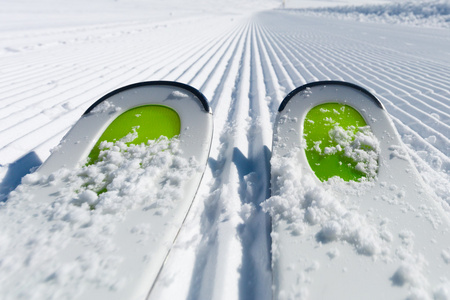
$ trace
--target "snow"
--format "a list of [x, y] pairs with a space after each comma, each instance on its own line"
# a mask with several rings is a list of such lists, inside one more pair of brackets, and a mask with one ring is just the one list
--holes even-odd
[[[183, 195], [182, 183], [194, 173], [198, 167], [195, 162], [186, 160], [179, 155], [177, 137], [170, 140], [163, 137], [147, 144], [129, 145], [137, 136], [136, 131], [116, 142], [102, 142], [98, 161], [92, 164], [81, 166], [73, 170], [61, 169], [48, 176], [29, 174], [22, 179], [22, 185], [12, 192], [0, 212], [0, 220], [2, 226], [0, 255], [2, 264], [0, 271], [2, 281], [0, 293], [4, 299], [55, 299], [79, 297], [85, 288], [90, 285], [118, 289], [126, 283], [126, 275], [120, 273], [118, 267], [123, 258], [117, 254], [114, 233], [131, 211], [139, 209], [148, 211], [152, 210], [155, 214], [164, 215], [168, 209], [176, 205]], [[79, 253], [74, 260], [65, 261], [51, 259], [68, 245], [92, 244], [91, 253]], [[148, 223], [142, 223], [131, 228], [129, 233], [140, 237], [136, 246], [145, 245], [152, 235], [152, 229]], [[32, 196], [37, 190], [48, 186], [59, 186], [57, 196], [50, 202]], [[32, 276], [23, 276], [19, 270]]]
[[450, 4], [448, 0], [433, 0], [425, 2], [420, 1], [396, 2], [390, 3], [386, 2], [381, 4], [371, 4], [361, 5], [361, 3], [355, 3], [352, 5], [342, 6], [331, 6], [311, 8], [304, 8], [295, 11], [307, 15], [312, 15], [316, 14], [324, 16], [346, 20], [356, 20], [364, 22], [390, 23], [395, 24], [405, 24], [419, 26], [450, 28]]
[[[366, 126], [362, 127], [355, 133], [355, 129], [354, 126], [350, 126], [349, 128], [345, 129], [340, 126], [334, 126], [329, 132], [329, 136], [333, 142], [336, 142], [336, 146], [329, 147], [325, 147], [323, 151], [325, 155], [332, 154], [339, 152], [344, 152], [344, 156], [349, 158], [356, 163], [355, 169], [366, 175], [368, 179], [375, 177], [378, 169], [379, 143], [377, 139], [370, 130], [370, 127]], [[318, 152], [321, 152], [320, 147]]]
[[[345, 240], [360, 258], [390, 258], [385, 246], [398, 238], [404, 250], [404, 264], [395, 269], [390, 280], [394, 286], [412, 287], [411, 296], [450, 299], [450, 288], [447, 281], [438, 286], [428, 286], [421, 270], [423, 261], [411, 248], [411, 236], [405, 230], [400, 237], [390, 233], [388, 219], [374, 225], [350, 203], [334, 198], [336, 190], [348, 190], [348, 184], [332, 181], [322, 186], [298, 171], [289, 159], [272, 160], [272, 173], [283, 175], [278, 184], [283, 187], [283, 194], [270, 196], [270, 151], [272, 143], [272, 127], [278, 107], [285, 95], [299, 85], [316, 80], [345, 80], [361, 85], [376, 95], [390, 114], [405, 147], [391, 150], [395, 157], [410, 156], [425, 183], [440, 205], [450, 214], [450, 150], [449, 129], [450, 36], [448, 30], [448, 1], [385, 2], [369, 1], [370, 6], [360, 6], [360, 1], [286, 1], [286, 8], [327, 7], [313, 10], [279, 10], [281, 1], [261, 0], [196, 1], [120, 0], [73, 1], [39, 0], [0, 0], [0, 47], [0, 215], [0, 290], [3, 299], [73, 298], [82, 283], [102, 284], [118, 290], [123, 283], [113, 269], [120, 261], [109, 238], [114, 231], [115, 219], [136, 205], [151, 205], [147, 200], [133, 202], [130, 197], [144, 197], [148, 183], [137, 189], [130, 189], [125, 180], [104, 179], [114, 187], [131, 193], [119, 206], [107, 200], [115, 195], [97, 194], [88, 189], [59, 198], [52, 205], [28, 200], [27, 190], [42, 184], [65, 180], [79, 186], [87, 184], [97, 191], [105, 184], [101, 174], [112, 165], [93, 165], [77, 171], [87, 175], [80, 181], [79, 173], [66, 170], [56, 176], [40, 178], [28, 173], [40, 165], [87, 108], [106, 93], [127, 84], [148, 80], [175, 80], [192, 85], [206, 95], [214, 114], [214, 137], [207, 168], [195, 201], [152, 293], [159, 299], [271, 299], [271, 244], [269, 212], [273, 217], [293, 220], [290, 231], [299, 236], [312, 224], [320, 225], [319, 241], [333, 245]], [[168, 194], [156, 196], [169, 206], [178, 196], [176, 187], [183, 173], [184, 163], [178, 162], [173, 174], [149, 175], [121, 151], [123, 145], [116, 145], [108, 153], [117, 171], [135, 186], [144, 172], [146, 176], [169, 176], [175, 186]], [[93, 243], [92, 251], [63, 266], [52, 264], [52, 256], [72, 239]], [[143, 224], [132, 228], [131, 234], [140, 236], [143, 243], [152, 229]], [[385, 182], [384, 186], [399, 192], [397, 199], [379, 199], [404, 204], [405, 190]], [[330, 261], [340, 260], [346, 254], [332, 246], [326, 253]], [[450, 248], [440, 250], [440, 258], [444, 266], [450, 265]], [[306, 281], [323, 263], [311, 262], [309, 271], [303, 274]], [[425, 206], [419, 214], [440, 223]], [[130, 155], [142, 153], [139, 145]], [[373, 183], [364, 181], [359, 188]], [[24, 274], [28, 267], [36, 271]], [[164, 214], [164, 204], [158, 209]]]
[[115, 105], [107, 101], [102, 101], [99, 105], [95, 106], [91, 112], [92, 113], [97, 113], [108, 112], [112, 113], [120, 111], [122, 109], [119, 107], [115, 107]]
[[281, 220], [287, 221], [294, 236], [303, 234], [308, 226], [319, 224], [321, 228], [317, 234], [317, 239], [324, 244], [337, 240], [346, 242], [354, 246], [357, 252], [364, 255], [371, 256], [382, 254], [384, 241], [380, 238], [379, 230], [367, 221], [366, 217], [353, 208], [356, 204], [345, 200], [346, 196], [338, 197], [331, 191], [336, 190], [346, 191], [342, 193], [360, 193], [373, 184], [369, 181], [347, 183], [336, 177], [330, 178], [325, 185], [319, 185], [315, 179], [309, 174], [304, 174], [298, 169], [297, 151], [303, 150], [292, 151], [289, 156], [272, 156], [271, 164], [274, 184], [279, 192], [268, 199], [262, 204], [263, 209], [272, 216], [273, 222], [277, 223]]

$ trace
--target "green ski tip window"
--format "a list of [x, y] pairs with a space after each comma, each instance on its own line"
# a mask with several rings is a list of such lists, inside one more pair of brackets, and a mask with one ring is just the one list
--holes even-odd
[[88, 157], [89, 164], [95, 163], [99, 156], [100, 151], [99, 146], [102, 141], [114, 142], [119, 140], [136, 130], [137, 138], [126, 144], [136, 144], [147, 143], [148, 140], [154, 140], [164, 136], [170, 139], [175, 136], [180, 134], [181, 125], [179, 115], [172, 109], [168, 107], [160, 105], [147, 105], [134, 108], [127, 111], [118, 116], [107, 128], [99, 139], [90, 153]]
[[361, 114], [350, 106], [337, 103], [326, 103], [315, 107], [310, 110], [306, 116], [303, 135], [306, 141], [306, 146], [305, 153], [310, 166], [320, 180], [325, 181], [332, 177], [337, 176], [346, 181], [358, 181], [364, 178], [375, 177], [378, 166], [378, 156], [377, 141]]

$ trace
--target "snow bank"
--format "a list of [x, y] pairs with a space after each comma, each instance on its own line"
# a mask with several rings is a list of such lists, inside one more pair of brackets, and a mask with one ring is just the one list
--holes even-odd
[[432, 1], [404, 2], [387, 4], [351, 6], [327, 7], [303, 9], [293, 9], [290, 11], [309, 15], [331, 17], [340, 19], [355, 20], [363, 22], [371, 22], [395, 24], [404, 24], [417, 26], [450, 28], [450, 2], [447, 0]]
[[[41, 175], [37, 172], [24, 177], [20, 186], [10, 194], [8, 201], [0, 206], [0, 293], [3, 299], [63, 299], [77, 297], [87, 286], [100, 286], [119, 291], [125, 281], [117, 271], [122, 259], [115, 251], [117, 247], [114, 235], [121, 223], [132, 210], [146, 210], [156, 214], [164, 214], [183, 197], [182, 183], [196, 171], [196, 163], [182, 158], [178, 149], [179, 140], [163, 138], [140, 145], [125, 144], [137, 136], [132, 133], [117, 142], [102, 142], [99, 160], [95, 163], [83, 166], [75, 170], [61, 169], [48, 176]], [[151, 232], [150, 224], [142, 223], [131, 228], [130, 234], [143, 237], [140, 242], [144, 245]], [[54, 198], [39, 198], [35, 195], [47, 187], [54, 187], [58, 191]], [[89, 251], [77, 252], [75, 257], [71, 260], [68, 245], [89, 245]]]

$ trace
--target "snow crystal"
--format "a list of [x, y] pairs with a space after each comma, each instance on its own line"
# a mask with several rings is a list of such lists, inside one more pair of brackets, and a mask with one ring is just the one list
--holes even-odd
[[[429, 289], [430, 285], [427, 278], [424, 275], [424, 268], [426, 267], [427, 263], [424, 257], [419, 254], [413, 254], [411, 250], [412, 245], [409, 240], [406, 244], [396, 249], [396, 255], [401, 261], [401, 263], [390, 279], [393, 285], [398, 286], [408, 286], [410, 294], [409, 299], [429, 299], [427, 290]], [[410, 239], [412, 233], [407, 230], [404, 230], [399, 234], [402, 239]]]
[[319, 262], [315, 261], [313, 261], [310, 266], [305, 269], [306, 272], [312, 272], [318, 270], [320, 266]]
[[251, 203], [246, 203], [241, 206], [241, 208], [240, 215], [244, 222], [248, 220], [252, 214], [253, 212], [254, 214], [255, 209], [254, 205]]
[[[315, 150], [320, 153], [322, 152], [321, 147], [320, 149], [320, 145], [322, 141], [314, 141], [314, 147], [313, 145], [314, 150]], [[328, 154], [327, 152], [326, 154]]]
[[401, 286], [402, 286], [408, 283], [414, 286], [419, 284], [421, 279], [421, 273], [416, 266], [415, 266], [411, 264], [405, 264], [407, 263], [403, 264], [398, 268], [394, 274], [391, 279], [394, 285]]
[[336, 248], [332, 248], [327, 252], [327, 256], [331, 259], [337, 258], [340, 254], [340, 251]]
[[[0, 292], [5, 299], [15, 299], [19, 297], [30, 299], [61, 299], [66, 297], [75, 298], [88, 286], [102, 286], [111, 289], [120, 289], [124, 284], [124, 280], [116, 271], [122, 259], [115, 254], [116, 245], [113, 238], [117, 228], [132, 210], [150, 210], [154, 213], [163, 214], [183, 196], [182, 182], [194, 174], [198, 167], [196, 163], [181, 157], [178, 138], [169, 139], [163, 137], [141, 145], [125, 144], [135, 135], [133, 133], [122, 140], [112, 143], [102, 143], [98, 161], [72, 170], [61, 169], [48, 176], [39, 175], [39, 171], [24, 177], [20, 186], [11, 193], [7, 202], [0, 207], [0, 277], [2, 281]], [[89, 245], [90, 251], [83, 253], [71, 260], [55, 259], [61, 251], [65, 251], [68, 244], [75, 245]], [[149, 224], [140, 224], [130, 229], [130, 234], [143, 235], [142, 242], [151, 229]], [[52, 198], [37, 198], [40, 190], [54, 186], [56, 192]]]
[[432, 144], [436, 143], [437, 138], [436, 137], [435, 135], [432, 135], [424, 139], [427, 141]]
[[309, 96], [313, 93], [312, 92], [310, 87], [307, 87], [307, 88], [301, 91], [300, 94], [301, 96], [306, 98], [311, 97]]
[[399, 232], [399, 236], [402, 241], [403, 244], [407, 246], [409, 246], [413, 244], [414, 237], [414, 233], [408, 230], [401, 230], [403, 231]]
[[390, 146], [389, 149], [391, 151], [390, 156], [391, 160], [393, 158], [397, 158], [405, 160], [407, 160], [407, 153], [405, 149], [403, 147], [399, 146]]

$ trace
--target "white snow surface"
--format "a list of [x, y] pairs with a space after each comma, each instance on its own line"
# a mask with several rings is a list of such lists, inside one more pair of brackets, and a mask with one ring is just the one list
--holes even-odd
[[[279, 10], [281, 2], [268, 0], [227, 1], [135, 0], [63, 0], [0, 0], [0, 196], [1, 231], [0, 238], [0, 293], [7, 298], [47, 298], [46, 290], [55, 292], [49, 296], [59, 299], [70, 290], [53, 290], [68, 280], [102, 282], [117, 288], [108, 272], [117, 262], [113, 256], [102, 257], [102, 251], [110, 251], [107, 243], [80, 258], [79, 264], [52, 270], [49, 263], [47, 282], [32, 274], [20, 279], [13, 276], [31, 265], [50, 261], [54, 252], [81, 229], [88, 233], [86, 238], [97, 234], [94, 218], [104, 219], [86, 207], [100, 203], [95, 194], [87, 192], [79, 194], [79, 206], [64, 202], [67, 218], [60, 214], [61, 230], [50, 237], [40, 235], [52, 226], [43, 219], [41, 227], [32, 227], [28, 220], [38, 212], [50, 212], [56, 208], [40, 203], [30, 203], [20, 195], [23, 188], [41, 179], [26, 174], [40, 165], [87, 108], [104, 94], [127, 84], [150, 80], [173, 80], [192, 85], [206, 95], [214, 114], [214, 135], [208, 166], [193, 205], [152, 293], [159, 299], [271, 299], [270, 219], [260, 206], [270, 195], [270, 154], [273, 122], [279, 105], [285, 95], [296, 87], [316, 80], [344, 80], [364, 86], [381, 100], [391, 117], [406, 147], [392, 150], [400, 157], [410, 156], [430, 191], [450, 214], [450, 86], [450, 33], [448, 27], [448, 1], [431, 2], [415, 1], [422, 11], [436, 11], [431, 17], [423, 18], [405, 2], [399, 2], [400, 13], [371, 16], [371, 11], [390, 11], [391, 3], [357, 9], [347, 7], [311, 11]], [[365, 223], [364, 216], [348, 213], [345, 204], [327, 201], [326, 191], [314, 190], [310, 193], [323, 200], [314, 207], [319, 214], [311, 215], [310, 223], [323, 222], [323, 238], [330, 240], [343, 239], [356, 233], [361, 240], [350, 239], [361, 256], [383, 252], [383, 243], [391, 238], [387, 231], [383, 241], [371, 233], [384, 230]], [[417, 284], [415, 261], [398, 269], [393, 278], [399, 284]], [[278, 161], [274, 169], [296, 177], [302, 176], [288, 165]], [[450, 299], [450, 287], [443, 285], [433, 293], [436, 299]], [[442, 251], [443, 262], [450, 261], [449, 248]], [[336, 6], [334, 1], [319, 1], [321, 6]], [[137, 234], [145, 234], [150, 228], [136, 228]], [[292, 229], [301, 235], [303, 223]], [[339, 257], [337, 249], [329, 253], [330, 258]], [[305, 1], [295, 7], [309, 6], [313, 1]], [[435, 3], [442, 3], [444, 9], [433, 9]], [[293, 216], [300, 212], [294, 209], [286, 213]], [[90, 220], [92, 225], [79, 229]], [[343, 17], [355, 13], [358, 17]], [[22, 181], [24, 185], [14, 192]]]

